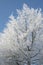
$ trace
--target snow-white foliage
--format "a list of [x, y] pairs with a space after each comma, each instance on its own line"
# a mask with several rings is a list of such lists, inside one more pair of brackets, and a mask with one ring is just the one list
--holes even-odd
[[[27, 63], [27, 65], [28, 65], [28, 60], [31, 64], [33, 60], [36, 61], [37, 64], [37, 61], [38, 61], [38, 64], [43, 63], [43, 57], [42, 59], [43, 55], [43, 15], [41, 11], [41, 9], [38, 9], [30, 8], [25, 4], [24, 4], [22, 9], [20, 10], [17, 9], [18, 16], [16, 18], [11, 14], [12, 15], [8, 18], [10, 19], [6, 26], [6, 27], [3, 31], [3, 33], [0, 33], [0, 65], [16, 65], [17, 63], [17, 62], [21, 65], [23, 65]], [[34, 37], [33, 41], [33, 45], [32, 42], [32, 31], [33, 33], [33, 37]], [[36, 55], [37, 53], [39, 54], [34, 57], [35, 53]], [[28, 50], [28, 46], [29, 47], [31, 51]], [[39, 59], [37, 60], [35, 59]]]

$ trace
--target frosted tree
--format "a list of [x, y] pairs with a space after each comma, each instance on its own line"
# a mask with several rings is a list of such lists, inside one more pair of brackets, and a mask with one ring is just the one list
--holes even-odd
[[11, 19], [9, 19], [9, 23], [7, 23], [6, 27], [3, 31], [3, 33], [0, 33], [0, 64], [3, 65], [30, 65], [34, 63], [37, 63], [38, 65], [41, 64], [39, 65], [43, 64], [43, 15], [41, 11], [41, 9], [38, 9], [30, 8], [25, 4], [24, 4], [22, 9], [20, 10], [17, 9], [17, 14], [19, 15], [15, 18], [12, 14], [9, 18]]

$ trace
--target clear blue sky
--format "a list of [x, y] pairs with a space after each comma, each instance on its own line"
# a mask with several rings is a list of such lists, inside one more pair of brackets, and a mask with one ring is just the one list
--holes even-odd
[[24, 2], [25, 3], [30, 7], [37, 8], [42, 8], [42, 12], [43, 10], [43, 0], [0, 0], [0, 32], [2, 32], [4, 28], [6, 23], [7, 23], [8, 19], [8, 18], [13, 11], [15, 16], [16, 16], [16, 10], [17, 8], [20, 9], [22, 8]]

